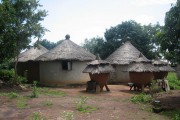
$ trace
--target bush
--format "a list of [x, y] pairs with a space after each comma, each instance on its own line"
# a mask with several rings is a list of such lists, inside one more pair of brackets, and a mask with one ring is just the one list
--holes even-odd
[[[14, 69], [10, 69], [12, 70], [0, 70], [0, 78], [4, 83], [8, 84], [12, 84], [14, 79], [15, 75]], [[27, 81], [27, 79], [25, 77], [19, 76], [18, 75], [17, 80], [16, 82], [21, 84], [22, 83], [28, 82]]]

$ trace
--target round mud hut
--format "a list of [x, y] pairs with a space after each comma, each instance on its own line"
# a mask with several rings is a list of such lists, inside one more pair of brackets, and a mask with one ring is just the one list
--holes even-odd
[[[110, 83], [128, 83], [130, 81], [129, 72], [127, 70], [129, 64], [133, 61], [139, 58], [140, 51], [133, 46], [130, 41], [127, 41], [114, 52], [105, 60], [111, 63], [109, 64], [112, 64], [115, 70], [115, 73], [112, 73], [110, 79], [111, 77]], [[142, 55], [143, 59], [148, 60], [144, 55]]]
[[115, 72], [114, 68], [111, 66], [109, 62], [103, 60], [97, 59], [99, 60], [95, 60], [87, 64], [87, 66], [83, 71], [83, 73], [89, 73], [90, 78], [91, 80], [87, 82], [87, 87], [86, 91], [88, 92], [89, 91], [97, 91], [96, 89], [96, 85], [99, 85], [100, 89], [100, 93], [101, 92], [103, 91], [103, 87], [105, 86], [107, 91], [111, 91], [110, 90], [107, 85], [107, 81], [109, 80], [110, 73]]
[[96, 59], [96, 56], [87, 51], [70, 40], [70, 36], [68, 35], [66, 35], [66, 39], [61, 43], [53, 49], [42, 55], [35, 60], [40, 61], [40, 84], [50, 86], [58, 86], [72, 84], [82, 84], [86, 83], [89, 79], [89, 78], [88, 74], [83, 74], [82, 72], [86, 66], [86, 63]]
[[34, 81], [38, 81], [40, 80], [39, 71], [39, 62], [34, 60], [36, 59], [36, 58], [45, 53], [49, 51], [44, 47], [42, 45], [38, 44], [36, 47], [32, 47], [26, 51], [18, 55], [17, 73], [18, 75], [23, 76], [27, 78], [28, 82], [32, 83]]
[[135, 60], [129, 64], [128, 69], [129, 74], [130, 76], [130, 80], [135, 86], [140, 87], [140, 88], [143, 92], [144, 88], [144, 86], [148, 85], [153, 79], [154, 77], [153, 72], [159, 71], [158, 70], [158, 69], [152, 65], [151, 61], [146, 59], [145, 60], [141, 53], [140, 52], [139, 58], [136, 60]]
[[159, 79], [163, 79], [167, 77], [168, 73], [168, 72], [172, 72], [176, 71], [172, 68], [170, 66], [168, 63], [158, 59], [154, 60], [153, 59], [152, 63], [158, 70], [159, 71], [152, 73], [154, 74], [154, 78], [155, 80]]

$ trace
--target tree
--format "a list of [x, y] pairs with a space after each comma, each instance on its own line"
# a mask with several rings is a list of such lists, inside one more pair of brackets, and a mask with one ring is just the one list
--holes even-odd
[[172, 64], [180, 63], [180, 0], [177, 0], [176, 4], [174, 5], [172, 5], [171, 9], [166, 13], [165, 20], [165, 25], [163, 30], [159, 35], [160, 40], [161, 50], [166, 59], [170, 60]]
[[[0, 4], [0, 52], [0, 56], [2, 57], [0, 62], [2, 62], [6, 59], [11, 58], [16, 58], [15, 67], [15, 73], [16, 73], [16, 69], [18, 58], [19, 57], [17, 57], [21, 50], [27, 48], [32, 38], [35, 39], [37, 38], [38, 40], [42, 37], [46, 30], [41, 24], [40, 21], [43, 21], [45, 16], [47, 15], [47, 11], [38, 9], [41, 6], [37, 0], [2, 0]], [[16, 74], [15, 76], [16, 79]]]
[[53, 49], [53, 48], [62, 43], [63, 40], [60, 40], [55, 43], [47, 40], [45, 39], [41, 40], [43, 41], [39, 41], [39, 45], [40, 44], [49, 50]]
[[107, 29], [104, 35], [106, 39], [106, 46], [108, 46], [107, 51], [107, 57], [128, 39], [125, 38], [130, 37], [130, 40], [133, 45], [144, 54], [147, 58], [151, 59], [155, 56], [152, 50], [153, 48], [153, 43], [152, 45], [150, 39], [147, 34], [144, 30], [142, 26], [134, 21], [131, 20], [131, 21], [122, 22], [122, 23], [114, 27], [112, 27], [109, 29]]
[[39, 41], [39, 45], [40, 44], [49, 50], [50, 50], [56, 46], [56, 43], [48, 41], [49, 40], [43, 39], [45, 40]]
[[106, 54], [105, 43], [104, 39], [100, 37], [96, 37], [89, 39], [90, 40], [86, 39], [85, 40], [85, 41], [83, 45], [83, 49], [84, 48], [89, 51], [95, 55], [98, 55], [99, 54], [102, 59], [105, 59], [106, 58]]
[[154, 57], [162, 57], [160, 52], [160, 48], [159, 37], [158, 37], [161, 33], [163, 29], [163, 25], [162, 27], [159, 23], [155, 24], [151, 24], [151, 23], [148, 25], [141, 26], [144, 28], [142, 28], [146, 35], [150, 41], [150, 46], [151, 46], [150, 50], [152, 54], [153, 53], [152, 57], [153, 56]]

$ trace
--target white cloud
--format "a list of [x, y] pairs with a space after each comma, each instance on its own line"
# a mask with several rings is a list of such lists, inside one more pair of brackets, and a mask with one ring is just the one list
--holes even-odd
[[138, 16], [134, 17], [134, 20], [137, 21], [137, 22], [142, 24], [143, 26], [144, 24], [147, 25], [150, 23], [153, 23], [155, 21], [155, 17], [153, 16], [143, 15]]
[[133, 0], [132, 3], [133, 4], [141, 6], [155, 5], [157, 5], [167, 4], [176, 3], [176, 0]]

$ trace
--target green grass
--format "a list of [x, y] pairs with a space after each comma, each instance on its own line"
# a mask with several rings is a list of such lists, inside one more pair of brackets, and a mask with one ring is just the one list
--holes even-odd
[[62, 115], [64, 119], [65, 120], [73, 120], [74, 119], [74, 115], [73, 112], [65, 111], [64, 111]]
[[176, 73], [172, 72], [169, 72], [167, 78], [167, 79], [169, 83], [170, 88], [173, 89], [180, 90], [180, 80], [177, 78]]
[[44, 106], [48, 106], [49, 107], [53, 105], [52, 101], [48, 100], [47, 101], [43, 101], [42, 104]]
[[131, 102], [136, 103], [145, 103], [143, 104], [148, 103], [149, 103], [152, 99], [151, 95], [147, 95], [147, 94], [142, 93], [138, 95], [136, 95], [132, 97], [131, 96], [131, 100], [130, 98]]
[[173, 110], [169, 111], [165, 111], [161, 112], [161, 114], [167, 116], [172, 120], [180, 120], [180, 110]]
[[84, 96], [80, 96], [80, 97], [76, 102], [76, 110], [80, 111], [78, 112], [86, 113], [90, 113], [94, 111], [98, 110], [98, 108], [93, 106], [87, 105], [87, 101], [89, 98]]
[[37, 88], [38, 94], [40, 94], [50, 96], [64, 96], [67, 94], [65, 92], [61, 91], [59, 91], [51, 90], [45, 87], [39, 87]]
[[41, 115], [40, 112], [35, 112], [34, 111], [32, 120], [45, 120], [44, 116]]
[[23, 97], [19, 97], [16, 102], [16, 107], [22, 109], [29, 107], [28, 106], [27, 102], [27, 98]]
[[19, 95], [20, 94], [13, 92], [9, 92], [11, 93], [0, 93], [0, 96], [6, 96], [10, 98], [11, 99], [17, 98]]

